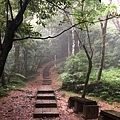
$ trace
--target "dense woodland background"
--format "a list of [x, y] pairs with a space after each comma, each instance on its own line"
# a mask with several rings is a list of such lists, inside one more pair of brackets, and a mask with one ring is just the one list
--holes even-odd
[[119, 9], [117, 7], [120, 3], [114, 4], [111, 3], [107, 4], [102, 3], [98, 1], [90, 0], [70, 0], [66, 1], [62, 0], [57, 1], [45, 0], [18, 0], [17, 2], [14, 0], [0, 0], [0, 77], [1, 75], [0, 84], [0, 96], [6, 95], [9, 90], [15, 89], [19, 86], [25, 84], [26, 81], [31, 79], [36, 74], [38, 69], [44, 64], [50, 61], [55, 61], [65, 57], [66, 60], [57, 65], [56, 69], [60, 75], [63, 82], [61, 88], [79, 93], [81, 93], [84, 98], [86, 94], [99, 97], [106, 100], [112, 101], [116, 101], [120, 102], [120, 88], [119, 90], [120, 82], [120, 53], [119, 55], [120, 47], [120, 28]]

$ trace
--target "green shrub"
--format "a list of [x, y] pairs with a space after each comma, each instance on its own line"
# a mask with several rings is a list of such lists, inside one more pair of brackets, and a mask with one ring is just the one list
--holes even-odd
[[19, 88], [20, 86], [24, 86], [25, 84], [26, 83], [19, 78], [15, 77], [16, 78], [11, 78], [10, 83], [9, 83], [3, 88], [1, 85], [0, 90], [0, 97], [2, 97], [7, 95], [9, 91]]
[[63, 62], [59, 64], [58, 65], [56, 68], [56, 70], [58, 73], [59, 74], [63, 73], [64, 71], [65, 62]]
[[10, 84], [13, 85], [19, 86], [24, 85], [25, 85], [25, 82], [23, 81], [19, 78], [15, 78], [17, 77], [13, 78], [10, 80]]
[[86, 75], [87, 69], [87, 62], [88, 62], [85, 54], [84, 51], [81, 51], [74, 56], [69, 57], [65, 63], [64, 70], [65, 71], [61, 74], [61, 78], [63, 81], [62, 89], [63, 88], [67, 90], [69, 90], [78, 91], [79, 85], [84, 83]]
[[115, 101], [120, 102], [120, 70], [115, 68], [110, 68], [112, 69], [104, 70], [103, 69], [101, 81], [100, 83], [95, 85], [96, 86], [92, 86], [91, 91], [88, 86], [88, 95], [90, 95], [102, 98], [103, 99], [109, 101]]
[[8, 90], [6, 88], [0, 87], [0, 97], [7, 96], [8, 94]]

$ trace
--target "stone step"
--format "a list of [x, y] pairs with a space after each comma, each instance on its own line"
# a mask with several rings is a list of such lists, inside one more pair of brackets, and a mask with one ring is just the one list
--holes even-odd
[[42, 108], [49, 107], [47, 108], [52, 107], [57, 107], [56, 100], [37, 100], [35, 106], [37, 108]]
[[51, 78], [44, 78], [43, 81], [51, 80]]
[[54, 93], [38, 93], [37, 95], [37, 99], [43, 99], [52, 100], [50, 99], [55, 100], [55, 96]]
[[44, 85], [46, 86], [41, 86], [40, 89], [49, 90], [50, 89], [51, 91], [52, 87], [48, 85]]
[[42, 81], [42, 85], [51, 85], [52, 82], [50, 78], [46, 79], [43, 79]]
[[52, 89], [38, 89], [38, 92], [36, 93], [54, 93], [54, 90]]
[[44, 79], [50, 79], [50, 77], [48, 76], [43, 76]]
[[58, 109], [56, 107], [54, 108], [35, 108], [33, 116], [34, 118], [38, 118], [49, 117], [58, 117], [59, 115]]

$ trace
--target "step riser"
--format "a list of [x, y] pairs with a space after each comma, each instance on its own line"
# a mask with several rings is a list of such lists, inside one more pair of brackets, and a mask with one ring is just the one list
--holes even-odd
[[42, 100], [42, 99], [45, 100], [49, 100], [47, 99], [51, 100], [55, 100], [55, 96], [40, 96], [42, 97], [37, 96], [37, 99]]
[[51, 85], [51, 83], [42, 83], [42, 85]]
[[46, 108], [46, 107], [50, 108], [57, 107], [57, 105], [55, 104], [36, 104], [35, 107], [38, 108]]
[[41, 80], [44, 82], [53, 82], [49, 79], [43, 79], [45, 80]]
[[45, 94], [50, 93], [54, 93], [54, 91], [38, 91], [37, 94], [41, 93]]
[[45, 82], [41, 82], [44, 83], [53, 83], [50, 81], [43, 81]]
[[49, 81], [42, 81], [42, 85], [44, 83], [50, 83], [51, 84], [53, 82]]
[[38, 118], [51, 117], [59, 117], [59, 114], [34, 114], [33, 116], [34, 118]]
[[57, 107], [53, 108], [49, 108], [45, 107], [47, 108], [35, 108], [33, 116], [34, 118], [38, 118], [49, 117], [59, 117], [59, 113]]
[[49, 81], [47, 80], [51, 81], [51, 79], [50, 78], [47, 78], [42, 80], [43, 81]]

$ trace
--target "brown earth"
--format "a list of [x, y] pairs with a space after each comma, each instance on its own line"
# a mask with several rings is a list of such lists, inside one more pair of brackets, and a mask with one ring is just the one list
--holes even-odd
[[[34, 119], [33, 116], [34, 107], [35, 103], [35, 97], [38, 87], [39, 89], [41, 85], [42, 75], [42, 69], [39, 69], [38, 71], [40, 75], [34, 80], [27, 83], [26, 87], [12, 91], [8, 94], [10, 95], [6, 97], [4, 97], [1, 99], [0, 100], [0, 120], [44, 120], [40, 118], [38, 118]], [[58, 107], [60, 115], [60, 117], [56, 118], [45, 118], [43, 119], [46, 120], [84, 120], [84, 116], [81, 114], [75, 114], [71, 108], [70, 110], [67, 106], [67, 102], [69, 97], [69, 95], [66, 96], [63, 92], [58, 90], [60, 84], [56, 84], [56, 80], [58, 76], [56, 72], [53, 70], [53, 66], [50, 70], [50, 76], [52, 80], [52, 86], [54, 89], [56, 94]], [[120, 103], [115, 102], [113, 103], [108, 103], [104, 101], [98, 101], [98, 100], [94, 98], [90, 98], [96, 100], [97, 100], [99, 107], [100, 105], [100, 110], [107, 109], [113, 109], [120, 112]], [[80, 96], [79, 94], [78, 96]]]

